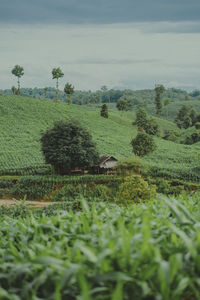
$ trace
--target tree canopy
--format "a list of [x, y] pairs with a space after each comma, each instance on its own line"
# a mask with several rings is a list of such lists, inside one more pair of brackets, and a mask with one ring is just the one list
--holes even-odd
[[86, 169], [91, 167], [95, 165], [98, 161], [99, 155], [96, 149], [96, 144], [92, 140], [91, 134], [76, 121], [60, 121], [55, 123], [53, 128], [48, 130], [41, 138], [42, 149], [46, 162], [54, 167], [56, 173], [60, 174], [64, 174], [76, 168], [81, 169]]
[[138, 133], [137, 135], [131, 142], [133, 149], [134, 154], [141, 157], [146, 155], [152, 152], [156, 149], [156, 145], [154, 141], [153, 137], [145, 133]]

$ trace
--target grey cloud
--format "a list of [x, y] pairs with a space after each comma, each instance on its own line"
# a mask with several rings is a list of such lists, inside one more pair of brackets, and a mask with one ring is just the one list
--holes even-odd
[[200, 6], [200, 0], [123, 0], [125, 1], [117, 0], [41, 0], [0, 0], [0, 22], [3, 23], [55, 23], [78, 24], [83, 23], [95, 23], [97, 24], [112, 23], [160, 21], [195, 21], [199, 20]]
[[65, 65], [72, 64], [89, 65], [111, 65], [109, 64], [121, 65], [140, 64], [146, 63], [145, 64], [151, 63], [155, 63], [161, 61], [157, 59], [79, 59], [81, 60], [69, 61], [61, 61], [60, 64]]

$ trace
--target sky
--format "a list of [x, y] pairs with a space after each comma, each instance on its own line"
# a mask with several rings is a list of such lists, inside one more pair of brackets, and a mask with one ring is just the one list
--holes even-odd
[[155, 84], [163, 84], [167, 87], [174, 87], [189, 90], [200, 89], [200, 0], [194, 0], [74, 0], [0, 0], [0, 90], [16, 85], [16, 77], [11, 74], [12, 68], [17, 64], [24, 66], [24, 75], [21, 80], [21, 87], [36, 87], [55, 86], [55, 82], [52, 78], [51, 72], [53, 68], [60, 67], [65, 75], [60, 81], [61, 90], [67, 81], [72, 83], [76, 89], [89, 90], [96, 90], [105, 84], [108, 88], [133, 89], [143, 89], [154, 88]]

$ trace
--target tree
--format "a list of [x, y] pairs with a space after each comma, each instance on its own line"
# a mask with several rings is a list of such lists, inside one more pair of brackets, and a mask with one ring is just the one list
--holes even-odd
[[67, 94], [68, 104], [69, 106], [71, 103], [71, 96], [74, 92], [74, 88], [70, 83], [66, 83], [64, 88], [64, 92]]
[[198, 121], [198, 117], [196, 113], [191, 107], [192, 106], [187, 105], [183, 105], [180, 109], [175, 119], [175, 122], [179, 128], [184, 128], [186, 129], [192, 126]]
[[141, 157], [146, 155], [152, 152], [156, 149], [156, 145], [154, 141], [153, 137], [145, 133], [138, 133], [137, 135], [131, 142], [133, 149], [134, 154]]
[[128, 104], [127, 100], [123, 99], [119, 99], [117, 102], [116, 106], [119, 111], [126, 111], [128, 106]]
[[59, 174], [64, 174], [76, 168], [80, 169], [84, 169], [89, 168], [93, 166], [98, 162], [99, 158], [98, 153], [96, 149], [96, 144], [92, 140], [90, 133], [77, 122], [73, 121], [63, 122], [65, 121], [60, 121], [55, 123], [53, 128], [46, 131], [41, 138], [42, 149], [45, 159], [46, 163], [51, 164], [54, 168], [55, 172]]
[[166, 119], [168, 119], [168, 106], [170, 102], [170, 99], [169, 98], [165, 98], [164, 103], [164, 105], [166, 109]]
[[142, 128], [143, 130], [146, 125], [147, 119], [148, 121], [148, 116], [146, 111], [142, 106], [136, 113], [136, 120], [134, 124], [133, 124], [134, 126], [136, 124], [139, 130], [140, 129]]
[[44, 88], [45, 96], [46, 97], [47, 97], [48, 87], [46, 87]]
[[18, 84], [18, 88], [16, 92], [14, 93], [20, 95], [20, 79], [24, 74], [24, 68], [18, 65], [14, 65], [16, 66], [11, 70], [13, 71], [11, 71], [13, 75], [14, 75], [18, 78], [17, 82]]
[[155, 93], [156, 93], [155, 97], [156, 113], [159, 117], [162, 111], [162, 107], [161, 96], [165, 90], [164, 86], [162, 85], [157, 85], [155, 88]]
[[142, 131], [142, 129], [148, 134], [154, 135], [159, 133], [159, 126], [156, 121], [152, 118], [149, 118], [149, 117], [146, 111], [142, 106], [137, 112], [136, 115], [136, 121], [132, 124], [134, 125], [136, 124], [138, 128], [138, 131]]
[[101, 110], [100, 115], [105, 118], [108, 118], [108, 108], [107, 104], [103, 104], [101, 108]]
[[56, 102], [58, 102], [58, 79], [64, 76], [64, 74], [59, 67], [58, 68], [54, 68], [52, 71], [52, 79], [56, 79]]
[[14, 96], [15, 95], [17, 94], [17, 88], [14, 86], [13, 85], [11, 89]]

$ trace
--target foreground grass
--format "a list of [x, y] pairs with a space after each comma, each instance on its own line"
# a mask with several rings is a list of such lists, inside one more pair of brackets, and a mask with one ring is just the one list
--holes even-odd
[[162, 198], [128, 207], [122, 207], [100, 203], [89, 207], [83, 199], [81, 209], [74, 211], [50, 207], [42, 211], [29, 212], [21, 206], [21, 212], [10, 214], [8, 210], [1, 208], [0, 216], [0, 299], [58, 299], [108, 299], [119, 300], [130, 299], [155, 299], [159, 300], [200, 299], [200, 213], [199, 194], [191, 197], [181, 196], [179, 200]]

